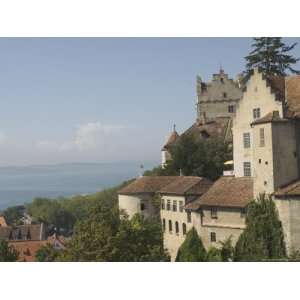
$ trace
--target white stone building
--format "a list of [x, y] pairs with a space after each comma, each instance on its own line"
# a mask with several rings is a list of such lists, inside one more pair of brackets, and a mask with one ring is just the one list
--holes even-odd
[[[276, 76], [264, 77], [259, 70], [255, 69], [244, 89], [243, 94], [236, 107], [236, 111], [233, 120], [233, 150], [234, 176], [222, 177], [199, 195], [188, 199], [189, 189], [183, 188], [179, 190], [179, 183], [180, 177], [160, 177], [152, 180], [161, 183], [150, 190], [145, 184], [145, 192], [132, 189], [134, 194], [126, 194], [126, 189], [120, 192], [119, 199], [120, 207], [128, 211], [129, 215], [140, 211], [147, 216], [151, 215], [152, 209], [148, 201], [156, 193], [160, 193], [163, 199], [161, 213], [163, 228], [165, 228], [164, 241], [174, 261], [178, 249], [183, 241], [186, 231], [195, 227], [207, 250], [212, 246], [218, 247], [221, 241], [231, 237], [234, 244], [245, 227], [245, 214], [248, 204], [260, 194], [265, 193], [272, 196], [279, 212], [279, 216], [283, 226], [285, 242], [289, 253], [294, 250], [300, 250], [300, 76], [282, 77]], [[140, 208], [142, 203], [146, 204], [147, 213]], [[178, 188], [178, 194], [172, 194], [172, 188]], [[200, 185], [206, 182], [198, 179]], [[186, 179], [188, 183], [195, 179]], [[142, 181], [147, 179], [137, 179]]]

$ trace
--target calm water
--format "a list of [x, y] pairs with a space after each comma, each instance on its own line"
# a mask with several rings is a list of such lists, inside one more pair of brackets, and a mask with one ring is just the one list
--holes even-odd
[[[69, 196], [77, 194], [86, 194], [95, 192], [118, 184], [133, 177], [137, 177], [140, 171], [138, 163], [129, 163], [109, 163], [105, 164], [97, 163], [82, 163], [38, 166], [18, 167], [4, 167], [0, 168], [0, 210], [12, 205], [22, 204], [30, 201], [35, 197], [48, 197]], [[149, 163], [146, 167], [151, 168], [154, 164]]]

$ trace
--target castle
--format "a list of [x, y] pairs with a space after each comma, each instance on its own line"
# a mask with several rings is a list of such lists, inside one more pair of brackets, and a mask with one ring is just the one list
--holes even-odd
[[[155, 194], [159, 194], [162, 198], [160, 213], [164, 234], [164, 244], [171, 254], [171, 259], [175, 260], [178, 249], [184, 240], [187, 231], [194, 227], [201, 238], [206, 249], [212, 246], [218, 247], [221, 241], [231, 237], [234, 245], [245, 228], [245, 216], [247, 205], [261, 193], [271, 194], [277, 208], [284, 232], [284, 236], [288, 252], [300, 249], [300, 109], [300, 76], [281, 77], [277, 76], [266, 77], [256, 68], [244, 87], [229, 79], [223, 71], [213, 76], [213, 81], [209, 84], [204, 84], [199, 77], [197, 81], [198, 99], [198, 109], [197, 122], [193, 125], [201, 129], [195, 132], [203, 138], [209, 138], [209, 128], [214, 127], [219, 120], [224, 118], [228, 119], [232, 139], [233, 149], [233, 169], [229, 176], [223, 176], [213, 183], [204, 178], [188, 176], [152, 177], [141, 177], [119, 191], [119, 207], [127, 212], [130, 217], [136, 213], [140, 213], [147, 217], [154, 213], [154, 208], [151, 200]], [[171, 141], [164, 146], [163, 151], [167, 152], [168, 148], [180, 137], [173, 132]], [[225, 134], [221, 129], [216, 133]], [[206, 130], [206, 134], [202, 135], [202, 130]]]

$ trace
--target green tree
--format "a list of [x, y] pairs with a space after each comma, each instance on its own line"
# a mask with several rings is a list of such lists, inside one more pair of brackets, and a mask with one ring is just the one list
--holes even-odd
[[21, 219], [25, 210], [25, 207], [22, 205], [18, 205], [20, 206], [14, 206], [10, 207], [3, 211], [3, 215], [6, 221], [9, 225], [21, 225]]
[[223, 139], [219, 138], [212, 138], [204, 140], [195, 138], [192, 134], [181, 135], [180, 140], [174, 145], [170, 151], [171, 152], [172, 160], [168, 161], [164, 169], [157, 167], [151, 171], [147, 171], [143, 174], [146, 176], [163, 176], [167, 175], [170, 176], [179, 175], [181, 173], [186, 176], [199, 176], [208, 178], [212, 180], [215, 180], [221, 176], [224, 168], [224, 162], [232, 158], [232, 151], [227, 143], [224, 143]]
[[183, 243], [179, 249], [177, 254], [176, 261], [179, 262], [201, 262], [206, 261], [207, 255], [206, 251], [198, 234], [195, 228], [193, 227], [187, 234], [185, 241]]
[[272, 260], [286, 258], [286, 249], [284, 241], [282, 226], [274, 202], [270, 195], [268, 198], [265, 194], [261, 194], [257, 199], [257, 200], [250, 203], [247, 209], [246, 224], [246, 229], [240, 236], [235, 248], [234, 260], [239, 261], [258, 261], [272, 259]]
[[234, 247], [232, 245], [232, 238], [230, 235], [230, 237], [225, 240], [226, 241], [220, 242], [221, 246], [221, 250], [220, 251], [221, 257], [223, 262], [233, 261], [234, 253]]
[[297, 43], [293, 43], [292, 45], [286, 45], [280, 37], [259, 37], [254, 39], [254, 43], [252, 45], [252, 50], [249, 55], [245, 57], [247, 63], [246, 68], [245, 74], [247, 79], [250, 75], [253, 68], [258, 67], [261, 69], [264, 75], [276, 75], [285, 76], [289, 73], [294, 73], [299, 74], [300, 72], [292, 67], [299, 61], [299, 58], [296, 58], [289, 54], [291, 50], [293, 50]]
[[38, 249], [35, 255], [35, 258], [37, 262], [53, 262], [58, 258], [59, 254], [59, 250], [54, 249], [54, 248], [52, 245], [48, 244], [45, 246], [43, 246]]
[[1, 240], [0, 241], [0, 262], [14, 262], [18, 260], [19, 255], [17, 250], [13, 247], [8, 245], [7, 241]]
[[120, 224], [119, 229], [113, 241], [113, 252], [112, 261], [121, 261], [144, 262], [155, 262], [170, 261], [170, 257], [163, 247], [163, 235], [160, 222], [156, 222], [156, 219], [145, 219], [141, 214], [137, 214], [131, 219], [123, 218]]
[[207, 258], [205, 259], [209, 262], [222, 262], [223, 260], [221, 254], [221, 250], [215, 247], [210, 247], [207, 253]]

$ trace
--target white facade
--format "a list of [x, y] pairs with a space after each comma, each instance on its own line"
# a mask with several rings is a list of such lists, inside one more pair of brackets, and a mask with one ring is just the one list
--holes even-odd
[[[274, 111], [278, 111], [281, 118], [283, 114], [282, 103], [275, 100], [275, 94], [271, 93], [271, 88], [267, 86], [267, 82], [263, 79], [262, 75], [256, 68], [253, 75], [249, 80], [247, 84], [246, 89], [237, 107], [236, 115], [233, 119], [233, 149], [234, 165], [235, 177], [244, 177], [244, 163], [250, 163], [251, 169], [251, 176], [255, 174], [253, 159], [254, 152], [253, 141], [253, 130], [250, 124], [256, 119], [264, 116], [268, 113]], [[244, 147], [244, 136], [245, 134], [250, 136], [250, 147]], [[254, 119], [254, 112], [259, 112], [258, 113]]]

